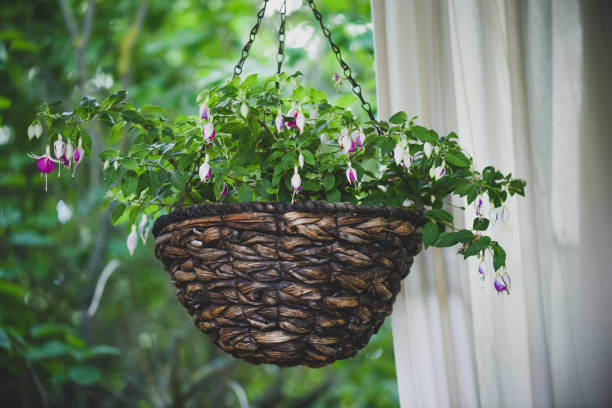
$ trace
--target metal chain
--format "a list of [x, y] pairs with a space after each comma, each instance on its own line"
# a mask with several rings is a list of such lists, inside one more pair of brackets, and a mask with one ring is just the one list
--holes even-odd
[[234, 73], [233, 78], [241, 74], [243, 65], [247, 58], [249, 54], [250, 49], [254, 41], [260, 26], [265, 13], [266, 7], [269, 0], [264, 0], [264, 4], [257, 14], [257, 21], [251, 30], [249, 35], [249, 39], [243, 48], [241, 53], [241, 57], [234, 69]]
[[277, 74], [280, 74], [282, 69], [282, 65], [285, 57], [284, 53], [285, 35], [286, 11], [286, 0], [283, 1], [280, 11], [280, 16], [281, 22], [278, 33], [278, 39], [279, 45], [277, 57]]
[[[317, 9], [314, 3], [314, 0], [307, 0], [308, 4], [312, 10], [315, 17], [321, 27], [323, 34], [327, 39], [343, 71], [344, 75], [351, 85], [353, 93], [358, 97], [361, 102], [361, 107], [368, 115], [372, 122], [376, 120], [370, 104], [363, 98], [361, 86], [356, 82], [352, 76], [352, 72], [348, 64], [344, 61], [339, 47], [332, 41], [330, 30], [324, 25], [321, 14]], [[375, 124], [376, 131], [381, 135], [382, 135], [380, 128]]]

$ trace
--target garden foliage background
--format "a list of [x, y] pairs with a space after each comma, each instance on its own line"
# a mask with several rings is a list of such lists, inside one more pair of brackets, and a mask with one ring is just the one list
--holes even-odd
[[[43, 141], [28, 142], [26, 131], [37, 104], [62, 100], [60, 108], [72, 106], [85, 94], [101, 99], [118, 89], [127, 89], [136, 106], [149, 103], [164, 106], [172, 116], [197, 113], [196, 95], [207, 87], [230, 78], [261, 2], [253, 0], [144, 0], [140, 1], [30, 0], [5, 3], [0, 12], [0, 407], [101, 406], [171, 407], [196, 406], [351, 406], [396, 406], [398, 401], [389, 321], [356, 358], [315, 370], [300, 367], [281, 370], [273, 366], [254, 366], [231, 358], [216, 348], [196, 328], [177, 300], [166, 273], [153, 255], [152, 237], [130, 257], [125, 244], [130, 225], [110, 226], [112, 207], [102, 208], [103, 195], [102, 164], [96, 155], [107, 147], [106, 134], [94, 125], [88, 129], [93, 141], [92, 153], [78, 168], [75, 178], [51, 176], [47, 194], [34, 162], [25, 153], [43, 154]], [[374, 102], [375, 86], [369, 0], [333, 0], [318, 5], [370, 102]], [[332, 75], [339, 68], [307, 5], [301, 0], [288, 0], [286, 68], [301, 70], [312, 86], [334, 93]], [[245, 73], [274, 73], [280, 1], [273, 0], [245, 67]], [[91, 305], [104, 268], [110, 273], [97, 308]], [[70, 209], [71, 217], [59, 222], [57, 205], [61, 199]], [[341, 92], [351, 92], [345, 80]]]

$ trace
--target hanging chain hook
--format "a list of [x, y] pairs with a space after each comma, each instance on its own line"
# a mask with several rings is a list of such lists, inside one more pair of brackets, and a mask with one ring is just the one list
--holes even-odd
[[[285, 37], [286, 12], [286, 0], [283, 0], [280, 11], [280, 16], [281, 22], [279, 27], [278, 36], [278, 42], [279, 44], [277, 58], [277, 74], [280, 74], [282, 69], [282, 65], [284, 61], [285, 57], [284, 53]], [[278, 90], [279, 84], [277, 81], [276, 86]]]
[[[351, 84], [353, 93], [359, 98], [362, 108], [368, 115], [372, 122], [376, 120], [370, 104], [363, 98], [361, 86], [355, 81], [352, 75], [352, 71], [348, 65], [343, 59], [340, 49], [333, 41], [331, 37], [331, 31], [324, 25], [321, 13], [317, 9], [314, 0], [307, 0], [308, 4], [312, 10], [315, 18], [320, 24], [323, 34], [327, 39], [333, 52], [343, 71], [345, 77], [349, 82]], [[374, 126], [379, 135], [383, 135], [381, 129], [375, 124]]]
[[250, 49], [254, 41], [257, 34], [263, 18], [265, 14], [266, 7], [269, 0], [264, 0], [264, 4], [257, 14], [257, 19], [256, 23], [251, 30], [249, 35], [249, 39], [242, 49], [241, 53], [241, 57], [234, 69], [234, 73], [233, 77], [239, 76], [242, 72], [242, 68], [249, 54]]

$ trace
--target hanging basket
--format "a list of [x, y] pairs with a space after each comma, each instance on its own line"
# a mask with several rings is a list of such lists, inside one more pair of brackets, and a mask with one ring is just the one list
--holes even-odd
[[391, 311], [402, 280], [408, 273], [414, 257], [421, 249], [421, 232], [424, 221], [420, 215], [408, 209], [309, 201], [293, 203], [239, 203], [200, 205], [170, 213], [157, 219], [153, 229], [156, 256], [162, 261], [177, 289], [177, 297], [193, 318], [195, 323], [217, 346], [234, 356], [252, 363], [268, 363], [284, 366], [304, 365], [317, 367], [354, 356], [378, 330]]

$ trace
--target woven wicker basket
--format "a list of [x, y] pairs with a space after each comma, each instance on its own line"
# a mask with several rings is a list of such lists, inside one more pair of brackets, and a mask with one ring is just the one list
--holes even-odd
[[244, 203], [201, 205], [160, 217], [154, 225], [155, 253], [170, 274], [179, 300], [191, 314], [197, 327], [210, 336], [215, 344], [232, 355], [253, 363], [271, 363], [280, 366], [307, 365], [314, 368], [354, 356], [378, 330], [391, 311], [402, 280], [408, 273], [414, 257], [421, 249], [421, 233], [423, 218], [415, 212], [400, 208], [356, 206], [351, 204], [308, 201], [295, 203]]

